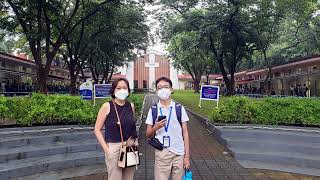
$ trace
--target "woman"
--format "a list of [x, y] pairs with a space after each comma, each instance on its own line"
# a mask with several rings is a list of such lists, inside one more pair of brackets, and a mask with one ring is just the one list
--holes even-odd
[[[109, 180], [133, 180], [135, 169], [135, 167], [130, 167], [122, 168], [118, 167], [118, 161], [120, 153], [121, 142], [120, 127], [117, 116], [116, 111], [117, 109], [120, 120], [123, 136], [123, 141], [131, 141], [126, 143], [130, 145], [137, 144], [137, 135], [135, 123], [134, 118], [134, 105], [126, 100], [130, 93], [129, 82], [124, 78], [120, 78], [112, 83], [112, 87], [110, 91], [111, 97], [112, 95], [112, 100], [103, 104], [98, 114], [96, 122], [94, 131], [98, 141], [102, 147], [105, 154], [105, 158], [107, 167], [108, 177]], [[104, 125], [105, 127], [105, 138], [101, 131]]]

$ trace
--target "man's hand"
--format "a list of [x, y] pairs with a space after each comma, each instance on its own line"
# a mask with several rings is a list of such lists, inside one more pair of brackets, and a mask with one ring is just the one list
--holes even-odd
[[166, 119], [164, 119], [160, 121], [156, 121], [154, 126], [153, 127], [156, 132], [159, 128], [160, 129], [166, 125]]
[[190, 167], [190, 158], [188, 157], [184, 157], [184, 167], [185, 169], [189, 169]]

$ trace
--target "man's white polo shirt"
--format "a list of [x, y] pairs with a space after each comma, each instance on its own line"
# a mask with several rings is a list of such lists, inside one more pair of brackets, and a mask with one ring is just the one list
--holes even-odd
[[[167, 124], [169, 121], [170, 109], [172, 106], [172, 111], [170, 121], [168, 128], [168, 131], [166, 132], [164, 127], [156, 131], [156, 136], [155, 136], [162, 144], [163, 142], [163, 136], [170, 136], [170, 147], [168, 147], [168, 150], [178, 155], [184, 155], [184, 144], [182, 132], [182, 128], [177, 118], [176, 114], [175, 105], [176, 103], [172, 100], [168, 109], [164, 108], [159, 101], [157, 105], [157, 109], [158, 111], [157, 115], [160, 116], [161, 114], [160, 108], [162, 111], [162, 115], [166, 116], [167, 118]], [[189, 119], [185, 109], [182, 105], [181, 108], [181, 123], [189, 121]], [[150, 107], [147, 118], [145, 123], [148, 125], [153, 125], [152, 110]]]

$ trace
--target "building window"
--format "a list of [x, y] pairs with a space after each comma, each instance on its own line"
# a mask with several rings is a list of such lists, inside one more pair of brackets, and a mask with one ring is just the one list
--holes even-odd
[[21, 68], [23, 69], [23, 72], [26, 72], [26, 67]]
[[1, 63], [2, 67], [6, 67], [6, 66], [5, 62], [3, 62]]
[[135, 89], [138, 88], [138, 80], [134, 80], [134, 87]]
[[143, 88], [146, 89], [147, 87], [147, 81], [145, 80], [143, 80]]
[[19, 72], [23, 72], [23, 67], [22, 66], [18, 66], [18, 70]]

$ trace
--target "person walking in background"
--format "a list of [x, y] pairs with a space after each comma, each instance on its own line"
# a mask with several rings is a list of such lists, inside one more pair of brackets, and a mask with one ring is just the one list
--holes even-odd
[[289, 95], [292, 96], [294, 95], [294, 89], [293, 85], [290, 85]]
[[302, 88], [303, 90], [303, 96], [306, 97], [307, 97], [307, 93], [308, 89], [305, 83]]
[[2, 92], [6, 92], [6, 84], [4, 80], [1, 84], [1, 88]]

